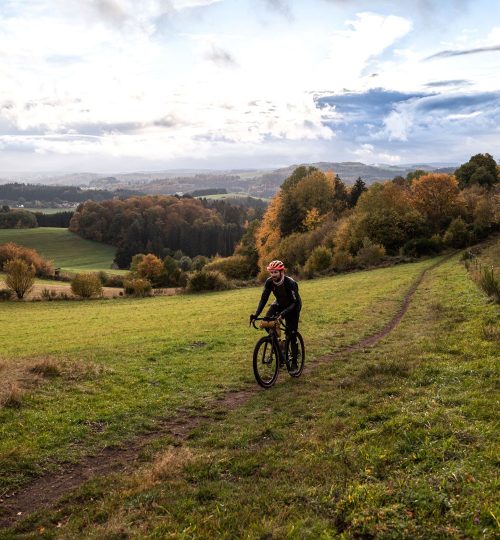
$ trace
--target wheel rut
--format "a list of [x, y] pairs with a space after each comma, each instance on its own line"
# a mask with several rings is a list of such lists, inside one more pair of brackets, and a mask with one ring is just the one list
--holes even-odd
[[[124, 442], [122, 446], [105, 448], [95, 455], [89, 455], [76, 464], [62, 465], [57, 473], [42, 476], [15, 492], [0, 494], [0, 528], [10, 527], [33, 512], [52, 507], [61, 498], [91, 479], [115, 473], [123, 473], [134, 470], [141, 461], [141, 454], [149, 444], [162, 437], [168, 436], [179, 443], [187, 439], [193, 430], [206, 423], [222, 421], [225, 415], [220, 419], [215, 419], [205, 412], [188, 409], [178, 409], [174, 417], [158, 421], [153, 431]], [[391, 332], [399, 323], [408, 309], [413, 295], [429, 271], [435, 268], [454, 255], [450, 254], [421, 272], [405, 294], [401, 307], [380, 330], [348, 346], [344, 347], [315, 359], [309, 370], [330, 361], [340, 354], [347, 353], [373, 346]], [[223, 410], [227, 413], [243, 405], [254, 395], [264, 390], [256, 385], [229, 392], [209, 402], [205, 410]]]

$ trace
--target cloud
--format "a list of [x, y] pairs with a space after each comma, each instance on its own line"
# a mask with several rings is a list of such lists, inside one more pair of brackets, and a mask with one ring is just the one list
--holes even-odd
[[228, 51], [216, 45], [212, 44], [210, 50], [205, 53], [205, 58], [220, 67], [227, 68], [235, 68], [239, 66], [232, 54]]
[[262, 0], [267, 7], [271, 10], [278, 13], [291, 22], [294, 18], [290, 4], [288, 0]]
[[464, 86], [472, 84], [470, 80], [464, 79], [456, 79], [454, 80], [450, 80], [436, 81], [430, 82], [425, 84], [425, 86], [431, 88], [435, 88], [453, 86]]
[[354, 88], [359, 87], [360, 80], [365, 73], [379, 72], [370, 65], [374, 60], [409, 32], [412, 26], [411, 21], [405, 18], [393, 15], [385, 16], [369, 12], [357, 13], [355, 19], [346, 21], [346, 29], [333, 32], [330, 43], [328, 58], [321, 69], [333, 74], [338, 88]]
[[460, 50], [445, 50], [434, 54], [425, 58], [424, 61], [426, 61], [438, 58], [448, 58], [452, 57], [483, 53], [486, 52], [491, 52], [500, 51], [500, 45], [493, 45], [495, 46], [482, 47], [470, 49]]

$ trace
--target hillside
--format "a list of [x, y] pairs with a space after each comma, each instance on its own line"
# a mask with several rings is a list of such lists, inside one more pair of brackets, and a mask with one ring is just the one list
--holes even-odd
[[[375, 537], [493, 537], [495, 533], [495, 446], [498, 442], [494, 408], [499, 309], [485, 300], [456, 256], [300, 283], [304, 304], [301, 328], [308, 352], [308, 369], [298, 381], [281, 374], [281, 384], [269, 391], [258, 390], [251, 374], [250, 353], [259, 334], [247, 327], [247, 316], [255, 307], [261, 289], [247, 289], [199, 296], [70, 303], [10, 303], [0, 313], [3, 379], [20, 387], [20, 408], [0, 408], [0, 462], [4, 494], [17, 491], [0, 513], [4, 525], [15, 525], [7, 535], [36, 535], [38, 530], [53, 538], [96, 537], [284, 538]], [[498, 251], [498, 242], [483, 253]], [[34, 508], [41, 511], [23, 520]]]
[[51, 227], [30, 229], [8, 229], [0, 230], [0, 243], [13, 242], [20, 245], [35, 249], [46, 259], [53, 261], [54, 267], [59, 268], [64, 272], [74, 273], [80, 271], [96, 271], [103, 270], [107, 271], [111, 269], [116, 248], [105, 244], [86, 240], [66, 229]]

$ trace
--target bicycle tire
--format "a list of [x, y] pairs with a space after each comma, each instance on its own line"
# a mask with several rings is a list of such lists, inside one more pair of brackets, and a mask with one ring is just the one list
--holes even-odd
[[[296, 335], [298, 343], [297, 362], [297, 370], [289, 371], [289, 375], [296, 378], [302, 374], [304, 368], [305, 362], [305, 348], [304, 341], [300, 333], [298, 331]], [[287, 344], [287, 357], [291, 358], [292, 353], [291, 352], [291, 343], [288, 339]]]
[[274, 385], [277, 379], [279, 371], [279, 357], [275, 349], [272, 338], [268, 336], [259, 339], [254, 349], [253, 358], [253, 365], [254, 375], [258, 384], [264, 388], [269, 388]]

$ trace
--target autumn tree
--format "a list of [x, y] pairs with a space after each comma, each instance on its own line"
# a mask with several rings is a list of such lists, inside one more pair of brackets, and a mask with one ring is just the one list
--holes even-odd
[[434, 232], [439, 232], [446, 228], [453, 218], [458, 216], [464, 209], [464, 202], [459, 189], [457, 179], [453, 176], [448, 174], [430, 173], [422, 176], [413, 182], [411, 190], [412, 201], [416, 209], [425, 216], [428, 224]]
[[5, 282], [8, 288], [14, 291], [18, 299], [22, 299], [26, 294], [30, 292], [33, 287], [35, 279], [35, 270], [34, 266], [19, 258], [15, 258], [6, 262], [3, 267], [6, 274]]

